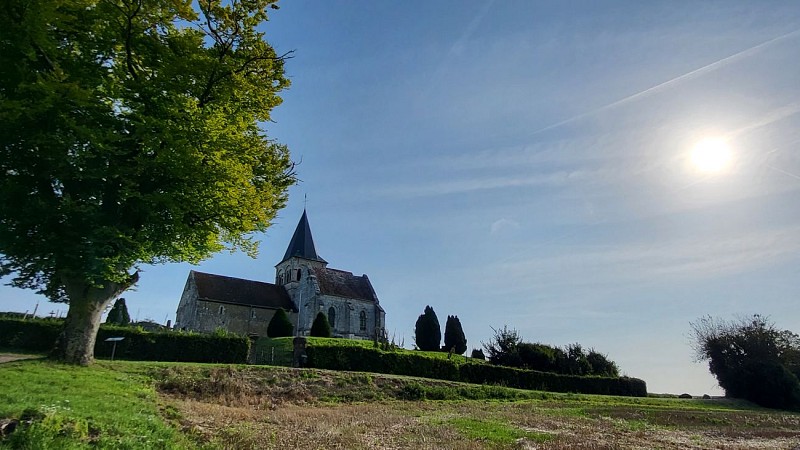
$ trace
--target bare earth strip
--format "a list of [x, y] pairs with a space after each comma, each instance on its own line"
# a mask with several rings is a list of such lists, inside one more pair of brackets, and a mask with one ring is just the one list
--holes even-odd
[[41, 358], [41, 355], [28, 355], [24, 354], [6, 353], [0, 353], [0, 364], [19, 360], [30, 359]]

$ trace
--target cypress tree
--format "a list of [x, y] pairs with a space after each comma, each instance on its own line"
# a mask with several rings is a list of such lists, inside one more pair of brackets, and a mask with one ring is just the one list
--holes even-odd
[[267, 332], [267, 336], [271, 338], [293, 336], [293, 327], [285, 311], [281, 307], [274, 314], [268, 325]]
[[315, 318], [310, 331], [310, 336], [317, 337], [328, 337], [328, 338], [332, 336], [330, 325], [328, 321], [327, 317], [323, 312], [319, 312]]
[[435, 312], [430, 306], [426, 306], [424, 312], [417, 320], [415, 326], [415, 341], [418, 348], [424, 351], [436, 351], [440, 350], [441, 335], [441, 331], [439, 322]]
[[106, 324], [113, 324], [123, 326], [128, 326], [130, 323], [130, 318], [124, 298], [117, 299], [109, 313], [106, 320]]
[[463, 354], [467, 349], [467, 341], [460, 322], [457, 316], [450, 316], [448, 315], [445, 328], [444, 339], [444, 350], [449, 351], [454, 348], [454, 354]]

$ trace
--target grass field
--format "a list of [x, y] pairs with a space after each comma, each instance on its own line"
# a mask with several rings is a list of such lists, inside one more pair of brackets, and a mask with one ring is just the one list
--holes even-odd
[[100, 361], [90, 368], [71, 367], [39, 360], [0, 363], [0, 424], [16, 418], [28, 422], [0, 441], [2, 448], [152, 448], [309, 449], [326, 448], [357, 449], [424, 448], [435, 449], [569, 449], [665, 448], [792, 449], [800, 447], [800, 414], [766, 410], [741, 402], [722, 399], [711, 400], [614, 397], [537, 392], [395, 376], [275, 367]]

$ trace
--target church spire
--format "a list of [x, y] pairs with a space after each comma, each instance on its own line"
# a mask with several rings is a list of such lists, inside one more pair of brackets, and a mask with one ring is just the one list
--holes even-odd
[[317, 255], [308, 221], [305, 208], [284, 256], [282, 262], [294, 257], [323, 262], [327, 262]]

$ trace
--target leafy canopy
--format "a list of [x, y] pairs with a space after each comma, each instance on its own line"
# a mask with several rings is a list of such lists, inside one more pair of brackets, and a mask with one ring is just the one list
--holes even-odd
[[780, 330], [768, 319], [758, 314], [751, 317], [728, 321], [714, 318], [710, 316], [703, 317], [691, 324], [691, 335], [697, 361], [708, 361], [710, 371], [728, 396], [747, 399], [764, 406], [800, 410], [800, 337], [788, 330]]
[[270, 120], [270, 111], [282, 102], [277, 93], [289, 85], [283, 71], [286, 55], [278, 56], [256, 27], [267, 19], [267, 9], [275, 0], [60, 0], [7, 0], [0, 9], [0, 275], [12, 275], [11, 285], [39, 290], [55, 301], [75, 301], [78, 290], [65, 288], [69, 280], [78, 280], [81, 286], [95, 287], [122, 282], [123, 288], [137, 279], [129, 273], [141, 264], [188, 261], [195, 263], [223, 249], [241, 249], [254, 256], [256, 247], [249, 234], [265, 230], [285, 202], [288, 187], [296, 181], [287, 147], [270, 140], [259, 124]]

